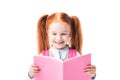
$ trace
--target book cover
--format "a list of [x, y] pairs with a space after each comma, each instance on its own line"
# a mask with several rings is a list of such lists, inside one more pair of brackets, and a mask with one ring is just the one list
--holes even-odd
[[91, 80], [91, 77], [84, 72], [84, 67], [85, 69], [86, 65], [91, 64], [91, 54], [85, 54], [87, 55], [83, 55], [78, 57], [73, 57], [68, 59], [64, 61], [57, 59], [47, 56], [34, 56], [34, 64], [38, 65], [39, 66], [41, 70], [40, 72], [35, 74], [34, 78], [36, 79], [34, 80]]

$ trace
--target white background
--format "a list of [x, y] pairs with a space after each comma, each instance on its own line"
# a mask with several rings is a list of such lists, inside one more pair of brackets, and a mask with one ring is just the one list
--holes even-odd
[[74, 0], [72, 1], [64, 0], [16, 0], [0, 0], [0, 80], [25, 80], [26, 75], [30, 64], [32, 64], [33, 60], [33, 55], [38, 53], [37, 52], [36, 31], [37, 22], [40, 16], [44, 14], [50, 14], [54, 12], [58, 12], [62, 11], [67, 13], [70, 15], [75, 15], [79, 17], [80, 18], [83, 32], [84, 43], [83, 48], [83, 54], [85, 54], [91, 52], [92, 54], [92, 62], [97, 68], [97, 76], [96, 80], [118, 80], [120, 79], [119, 75], [120, 69], [119, 70], [120, 66], [119, 60], [120, 60], [119, 56], [120, 52], [119, 46], [120, 44], [120, 40], [119, 36], [120, 32], [119, 30], [120, 24], [120, 5], [119, 0], [80, 0], [78, 1]]

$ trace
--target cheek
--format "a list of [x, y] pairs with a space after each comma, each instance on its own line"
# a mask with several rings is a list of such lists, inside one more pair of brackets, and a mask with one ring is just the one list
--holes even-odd
[[48, 36], [50, 42], [54, 41], [54, 37], [51, 35]]
[[67, 42], [68, 42], [72, 39], [71, 38], [70, 36], [66, 37], [63, 39]]

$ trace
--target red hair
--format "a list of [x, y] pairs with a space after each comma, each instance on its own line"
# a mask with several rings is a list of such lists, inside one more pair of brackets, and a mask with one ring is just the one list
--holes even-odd
[[49, 15], [44, 15], [41, 17], [40, 18], [38, 21], [38, 27], [37, 25], [38, 35], [38, 54], [40, 54], [43, 50], [48, 49], [49, 49], [50, 46], [49, 45], [48, 37], [47, 32], [48, 28], [49, 30], [49, 25], [54, 22], [63, 22], [68, 24], [69, 26], [70, 24], [72, 37], [71, 39], [71, 43], [70, 41], [71, 45], [71, 48], [76, 49], [82, 56], [82, 42], [83, 44], [82, 36], [82, 32], [80, 22], [78, 17], [76, 16], [70, 16], [63, 12], [60, 13], [53, 13], [52, 15], [48, 16]]

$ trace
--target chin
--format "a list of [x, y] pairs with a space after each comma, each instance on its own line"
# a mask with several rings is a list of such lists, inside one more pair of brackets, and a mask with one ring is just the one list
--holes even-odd
[[60, 50], [66, 47], [66, 46], [57, 47], [56, 45], [56, 48]]
[[66, 47], [66, 45], [64, 44], [61, 45], [53, 44], [53, 47], [60, 50]]

